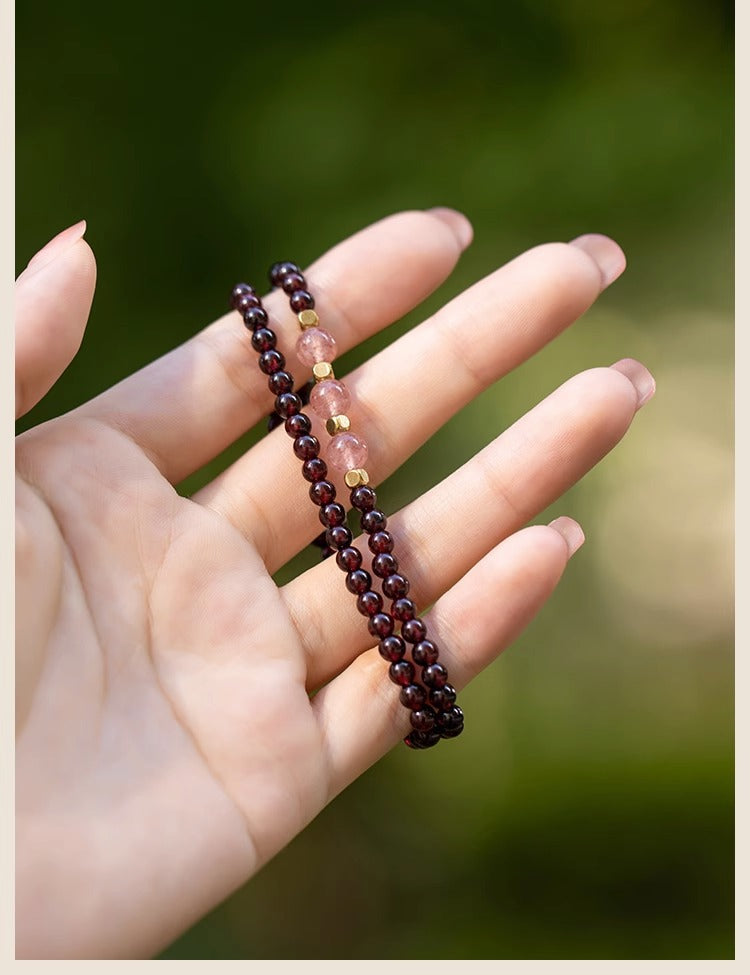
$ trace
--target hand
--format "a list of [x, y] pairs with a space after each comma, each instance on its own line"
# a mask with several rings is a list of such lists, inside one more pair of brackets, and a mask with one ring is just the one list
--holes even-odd
[[[172, 487], [210, 460], [271, 410], [272, 400], [238, 313], [230, 312], [169, 354], [72, 412], [32, 429], [17, 439], [17, 949], [19, 957], [140, 957], [155, 953], [240, 885], [296, 835], [336, 794], [408, 733], [408, 717], [332, 558], [279, 589], [270, 576], [321, 531], [284, 430], [272, 432], [190, 500]], [[584, 536], [572, 519], [523, 528], [615, 446], [654, 387], [648, 372], [631, 359], [612, 367], [591, 369], [569, 380], [455, 473], [389, 519], [417, 606], [435, 605], [426, 618], [454, 684], [460, 689], [508, 645], [543, 605]], [[626, 265], [621, 250], [606, 237], [592, 236], [536, 247], [481, 281], [346, 377], [358, 429], [370, 445], [369, 473], [378, 485], [456, 411], [539, 349], [587, 309]], [[471, 227], [456, 211], [441, 209], [390, 216], [332, 249], [306, 272], [321, 316], [343, 352], [405, 314], [444, 281], [471, 238]], [[36, 257], [17, 282], [17, 409], [22, 415], [42, 397], [76, 353], [94, 290], [95, 260], [78, 227], [64, 233]], [[293, 358], [296, 324], [283, 294], [273, 292], [264, 303], [298, 382], [308, 374]], [[440, 748], [471, 748], [469, 714], [466, 737]]]

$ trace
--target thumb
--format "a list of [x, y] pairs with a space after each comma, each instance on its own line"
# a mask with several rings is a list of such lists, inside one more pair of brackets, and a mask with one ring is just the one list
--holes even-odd
[[80, 346], [93, 298], [96, 279], [96, 263], [92, 250], [82, 238], [87, 226], [84, 220], [60, 233], [33, 257], [16, 282], [15, 370], [16, 384], [16, 418], [29, 411], [49, 390], [72, 360]]

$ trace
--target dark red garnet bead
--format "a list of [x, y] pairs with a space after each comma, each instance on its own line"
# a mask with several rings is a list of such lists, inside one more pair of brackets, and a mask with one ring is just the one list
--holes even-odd
[[410, 747], [417, 749], [424, 749], [435, 746], [439, 742], [441, 737], [440, 733], [434, 730], [423, 732], [413, 730], [409, 735], [404, 738], [404, 742]]
[[398, 635], [389, 635], [380, 641], [378, 649], [381, 656], [390, 662], [397, 662], [403, 659], [405, 651], [405, 644]]
[[[285, 431], [290, 437], [295, 438], [301, 435], [310, 433], [311, 427], [311, 422], [308, 416], [303, 413], [296, 413], [286, 418], [285, 425]], [[291, 395], [287, 393], [279, 395]]]
[[298, 289], [305, 287], [306, 283], [304, 276], [299, 271], [295, 271], [288, 274], [283, 277], [280, 282], [281, 289], [289, 296]]
[[393, 537], [389, 531], [381, 531], [370, 535], [368, 542], [369, 548], [374, 554], [378, 554], [386, 552], [391, 553], [394, 543]]
[[394, 627], [394, 623], [393, 618], [388, 614], [383, 612], [379, 612], [372, 615], [368, 621], [368, 629], [371, 635], [380, 639], [387, 638], [393, 633]]
[[281, 352], [275, 349], [270, 349], [259, 356], [259, 366], [261, 370], [268, 375], [284, 369], [285, 363], [285, 358]]
[[327, 477], [327, 464], [318, 456], [304, 462], [302, 466], [302, 473], [304, 478], [311, 482], [321, 481]]
[[[425, 689], [415, 683], [411, 683], [402, 687], [400, 693], [400, 701], [406, 707], [412, 710], [417, 710], [421, 708], [425, 705], [426, 695]], [[423, 731], [428, 729], [419, 729]]]
[[260, 353], [276, 347], [277, 338], [275, 333], [270, 328], [264, 327], [259, 327], [253, 333], [251, 339], [251, 343], [256, 352]]
[[437, 713], [437, 723], [441, 729], [452, 729], [464, 724], [464, 717], [462, 709], [458, 705], [454, 705], [447, 710]]
[[293, 292], [289, 301], [291, 309], [296, 313], [300, 312], [307, 309], [313, 309], [315, 305], [315, 301], [311, 293], [304, 289], [300, 289]]
[[351, 490], [350, 498], [353, 507], [363, 512], [368, 511], [374, 508], [377, 500], [376, 493], [374, 489], [366, 485], [361, 485]]
[[[245, 315], [251, 310], [257, 309], [260, 305], [260, 302], [256, 295], [248, 293], [249, 294], [242, 295], [237, 301], [236, 306], [236, 310], [242, 314], [244, 320]], [[252, 325], [246, 326], [252, 328]]]
[[372, 566], [374, 574], [381, 578], [384, 578], [398, 571], [398, 561], [391, 553], [381, 553], [373, 558]]
[[332, 527], [346, 523], [346, 509], [339, 502], [333, 502], [323, 505], [319, 512], [319, 518], [322, 524], [326, 527]]
[[[359, 569], [362, 563], [362, 556], [359, 550], [354, 547], [348, 547], [339, 551], [336, 556], [336, 561], [340, 569], [344, 571], [351, 572]], [[327, 482], [319, 482], [322, 483], [329, 483]]]
[[435, 725], [435, 712], [429, 707], [415, 709], [410, 716], [410, 721], [413, 728], [421, 732], [427, 732], [433, 729]]
[[424, 639], [415, 644], [412, 650], [412, 656], [415, 663], [424, 667], [436, 662], [439, 655], [439, 651], [437, 646], [432, 640]]
[[236, 309], [238, 300], [245, 294], [254, 294], [254, 289], [249, 284], [243, 283], [238, 283], [232, 290], [230, 301], [230, 307]]
[[346, 577], [346, 587], [352, 593], [358, 595], [369, 591], [372, 581], [369, 572], [360, 568], [349, 572]]
[[391, 612], [395, 619], [402, 621], [408, 621], [413, 619], [416, 615], [416, 607], [413, 601], [407, 598], [399, 598], [392, 603]]
[[447, 672], [444, 666], [439, 663], [435, 663], [430, 665], [422, 670], [422, 681], [427, 687], [434, 688], [443, 688], [447, 682]]
[[360, 613], [367, 616], [372, 616], [380, 612], [382, 608], [382, 596], [373, 590], [369, 590], [361, 594], [357, 600], [357, 607]]
[[[347, 527], [343, 526], [335, 526], [326, 530], [326, 539], [329, 546], [336, 551], [350, 546], [353, 540], [351, 531]], [[306, 462], [311, 464], [311, 461]]]
[[384, 513], [378, 509], [372, 509], [363, 513], [360, 520], [362, 529], [369, 534], [383, 531], [386, 527], [387, 523], [387, 519]]
[[382, 587], [384, 595], [391, 599], [397, 599], [406, 596], [409, 590], [409, 582], [403, 575], [395, 573], [388, 576], [383, 580]]
[[389, 677], [396, 685], [405, 686], [413, 682], [414, 674], [414, 667], [409, 661], [401, 660], [390, 665], [389, 670]]
[[245, 325], [249, 330], [254, 331], [267, 326], [268, 324], [268, 316], [265, 310], [260, 307], [248, 307], [243, 314], [243, 320]]
[[429, 700], [431, 705], [438, 711], [448, 710], [455, 702], [457, 694], [454, 687], [447, 682], [443, 687], [431, 689], [429, 693]]
[[300, 273], [299, 267], [295, 264], [291, 262], [278, 262], [273, 264], [269, 272], [269, 282], [275, 287], [279, 287], [283, 278], [290, 274], [296, 273]]
[[293, 449], [296, 456], [300, 459], [305, 461], [318, 457], [320, 450], [320, 444], [317, 438], [309, 434], [305, 434], [298, 437], [294, 440]]
[[302, 408], [302, 402], [299, 396], [292, 392], [284, 392], [277, 396], [275, 402], [275, 410], [281, 417], [288, 418], [298, 413]]
[[401, 634], [404, 640], [409, 643], [416, 644], [425, 639], [427, 630], [423, 621], [418, 618], [406, 620], [401, 629]]
[[440, 728], [440, 736], [443, 738], [454, 738], [459, 736], [463, 732], [464, 728], [464, 724], [463, 723], [454, 727], [448, 728]]
[[293, 390], [294, 381], [292, 375], [288, 372], [283, 370], [270, 373], [268, 383], [269, 389], [276, 395]]

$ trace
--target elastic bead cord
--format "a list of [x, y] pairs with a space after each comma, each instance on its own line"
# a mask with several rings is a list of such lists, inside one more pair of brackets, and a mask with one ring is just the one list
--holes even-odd
[[[442, 737], [457, 737], [463, 729], [463, 712], [456, 702], [456, 690], [449, 684], [446, 668], [438, 662], [438, 646], [427, 638], [426, 624], [418, 616], [414, 603], [408, 598], [409, 582], [403, 573], [399, 573], [397, 560], [393, 554], [394, 538], [387, 528], [387, 516], [377, 506], [377, 498], [364, 468], [368, 452], [366, 443], [350, 432], [350, 421], [346, 413], [351, 397], [344, 383], [334, 378], [332, 362], [336, 353], [336, 340], [319, 322], [314, 300], [300, 269], [289, 261], [271, 266], [269, 274], [270, 283], [290, 296], [290, 306], [297, 315], [302, 331], [297, 343], [297, 357], [312, 368], [317, 382], [310, 394], [310, 407], [326, 421], [326, 428], [331, 437], [327, 453], [333, 464], [346, 473], [352, 507], [359, 511], [361, 528], [369, 536], [368, 543], [373, 555], [373, 572], [380, 578], [383, 595], [392, 601], [390, 614], [378, 608], [377, 617], [383, 620], [383, 635], [394, 619], [401, 623], [399, 646], [390, 645], [390, 652], [398, 652], [399, 659], [391, 662], [390, 677], [401, 686], [400, 700], [411, 712], [412, 731], [404, 741], [412, 747], [430, 747]], [[294, 302], [295, 295], [304, 295], [304, 303]], [[406, 659], [406, 643], [411, 646], [410, 660]], [[415, 674], [415, 667], [421, 668], [419, 681]]]

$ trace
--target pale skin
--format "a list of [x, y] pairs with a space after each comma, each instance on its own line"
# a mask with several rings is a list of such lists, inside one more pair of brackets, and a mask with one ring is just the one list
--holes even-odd
[[[278, 588], [270, 576], [317, 535], [321, 528], [283, 428], [271, 433], [192, 498], [180, 497], [173, 486], [204, 465], [270, 411], [272, 400], [239, 315], [231, 311], [164, 357], [79, 408], [17, 438], [17, 778], [17, 956], [46, 958], [151, 957], [249, 878], [310, 822], [327, 803], [408, 733], [408, 715], [332, 558]], [[649, 372], [632, 358], [575, 375], [441, 483], [388, 518], [416, 605], [433, 607], [424, 618], [459, 691], [499, 654], [540, 610], [584, 537], [576, 521], [562, 516], [549, 525], [528, 525], [615, 446], [655, 387]], [[368, 470], [378, 485], [459, 409], [569, 326], [626, 267], [622, 250], [609, 238], [593, 234], [532, 249], [483, 279], [344, 378], [353, 393], [352, 419], [371, 447]], [[443, 282], [472, 238], [467, 219], [453, 210], [442, 209], [394, 214], [339, 244], [305, 270], [320, 316], [344, 351], [397, 320]], [[35, 258], [17, 281], [16, 400], [19, 417], [42, 398], [73, 358], [83, 336], [95, 285], [95, 259], [78, 226], [65, 231]], [[273, 292], [263, 300], [298, 383], [308, 375], [292, 354], [298, 327], [283, 294]], [[469, 713], [466, 733], [429, 753], [409, 752], [414, 763], [447, 749], [472, 750]], [[455, 518], [452, 507], [459, 496], [471, 519]], [[422, 385], [416, 395], [411, 380], [416, 366]]]

